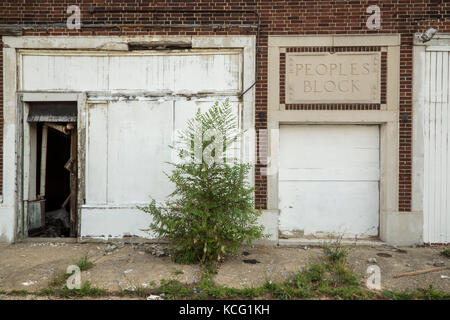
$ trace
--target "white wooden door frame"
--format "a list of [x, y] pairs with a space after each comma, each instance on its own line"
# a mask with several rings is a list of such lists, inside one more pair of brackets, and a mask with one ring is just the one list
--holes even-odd
[[[450, 221], [448, 214], [448, 208], [444, 208], [445, 204], [438, 199], [430, 200], [427, 196], [435, 185], [436, 182], [425, 176], [430, 168], [429, 164], [433, 159], [428, 158], [434, 154], [430, 153], [429, 147], [431, 142], [438, 142], [442, 145], [441, 134], [437, 137], [432, 129], [429, 133], [429, 126], [430, 116], [441, 116], [448, 114], [445, 108], [438, 103], [433, 103], [433, 106], [428, 105], [430, 88], [435, 82], [430, 80], [430, 70], [427, 70], [427, 66], [433, 67], [437, 70], [443, 70], [443, 75], [449, 76], [449, 68], [448, 61], [442, 65], [437, 65], [443, 62], [436, 62], [435, 56], [450, 53], [450, 34], [442, 34], [438, 33], [430, 42], [423, 43], [416, 37], [414, 45], [413, 106], [413, 166], [412, 189], [412, 210], [422, 216], [423, 222], [422, 228], [424, 242], [429, 243], [450, 243], [450, 226], [447, 226], [447, 235], [439, 235], [436, 233], [442, 233], [443, 225], [448, 225]], [[443, 123], [439, 122], [437, 126], [438, 130], [443, 131], [444, 136], [448, 136], [448, 127], [449, 121]], [[433, 209], [435, 205], [441, 206], [442, 203], [444, 207], [437, 211]], [[430, 107], [435, 108], [438, 114], [430, 113]], [[433, 139], [438, 138], [430, 142], [430, 133], [433, 133]], [[440, 221], [438, 227], [436, 221]], [[440, 154], [440, 149], [436, 149]], [[439, 166], [438, 171], [443, 166]], [[444, 214], [444, 219], [440, 216]], [[430, 192], [436, 193], [436, 190]], [[442, 68], [446, 68], [445, 72]]]

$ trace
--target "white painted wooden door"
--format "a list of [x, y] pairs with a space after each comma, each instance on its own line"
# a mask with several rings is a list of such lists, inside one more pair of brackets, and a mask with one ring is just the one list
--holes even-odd
[[450, 122], [449, 102], [450, 64], [450, 55], [449, 51], [428, 51], [426, 54], [426, 70], [425, 79], [426, 87], [424, 111], [424, 224], [424, 243], [450, 243], [450, 144], [449, 140], [450, 136], [449, 126]]
[[318, 236], [343, 235], [348, 238], [357, 235], [361, 237], [378, 235], [379, 213], [379, 127], [363, 125], [281, 125], [280, 130], [280, 157], [279, 186], [280, 228], [281, 233], [303, 236]]

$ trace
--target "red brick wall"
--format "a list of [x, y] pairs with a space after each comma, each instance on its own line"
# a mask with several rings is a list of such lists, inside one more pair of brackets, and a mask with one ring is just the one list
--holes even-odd
[[[179, 13], [162, 14], [140, 13], [130, 14], [122, 13], [89, 15], [88, 9], [93, 6], [108, 9], [120, 10], [127, 9], [164, 9], [205, 10], [211, 9], [222, 10], [257, 10], [261, 16], [261, 33], [258, 70], [258, 82], [256, 86], [256, 129], [265, 129], [267, 125], [267, 43], [268, 35], [307, 34], [353, 34], [376, 33], [402, 33], [400, 84], [400, 113], [409, 115], [408, 121], [400, 124], [400, 150], [399, 211], [409, 211], [411, 206], [412, 97], [412, 50], [413, 34], [424, 30], [430, 26], [439, 27], [440, 32], [450, 32], [450, 0], [385, 0], [381, 1], [365, 0], [305, 0], [301, 1], [243, 0], [184, 0], [165, 0], [159, 1], [143, 0], [4, 0], [0, 4], [0, 24], [29, 23], [64, 23], [67, 17], [66, 10], [67, 6], [77, 4], [82, 9], [82, 23], [189, 23], [252, 23], [256, 20], [249, 14], [228, 14], [224, 15]], [[94, 29], [78, 31], [59, 29], [27, 31], [26, 35], [143, 35], [147, 34], [170, 35], [214, 35], [237, 34], [255, 34], [254, 30], [233, 28], [221, 28], [213, 29], [209, 27], [199, 28], [124, 28], [120, 30], [102, 30]], [[381, 21], [382, 29], [378, 31], [369, 31], [366, 27], [366, 7], [377, 3], [381, 9]], [[259, 206], [264, 208], [266, 204], [266, 178], [258, 174], [263, 164], [256, 164], [256, 199]], [[0, 157], [0, 175], [2, 168], [2, 162]], [[3, 99], [1, 93], [0, 112]], [[2, 137], [0, 133], [0, 146], [2, 146]]]

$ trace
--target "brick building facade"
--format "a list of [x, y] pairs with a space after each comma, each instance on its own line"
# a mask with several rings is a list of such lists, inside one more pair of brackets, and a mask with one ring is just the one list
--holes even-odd
[[[398, 117], [399, 121], [398, 150], [398, 185], [397, 212], [413, 212], [413, 120], [413, 53], [415, 35], [432, 27], [438, 29], [439, 34], [450, 33], [450, 2], [443, 0], [390, 0], [377, 2], [362, 0], [322, 1], [245, 1], [241, 0], [221, 1], [214, 0], [186, 1], [107, 0], [55, 1], [5, 0], [0, 3], [0, 22], [2, 34], [11, 37], [14, 32], [18, 36], [38, 36], [44, 38], [50, 36], [113, 36], [122, 37], [145, 36], [252, 36], [256, 38], [257, 63], [256, 70], [257, 79], [254, 88], [254, 126], [256, 130], [268, 129], [269, 46], [270, 37], [320, 36], [358, 36], [399, 35], [399, 84]], [[306, 47], [284, 46], [279, 58], [280, 105], [292, 112], [306, 110], [324, 111], [343, 110], [376, 111], [382, 109], [386, 101], [388, 59], [384, 44], [369, 44], [350, 46], [310, 46]], [[298, 52], [381, 52], [381, 99], [379, 103], [305, 103], [289, 104], [284, 101], [286, 54]], [[268, 178], [260, 172], [267, 166], [262, 159], [264, 155], [258, 155], [255, 170], [255, 194], [257, 206], [263, 209], [272, 209], [268, 203]], [[81, 10], [82, 30], [69, 30], [64, 25], [69, 15], [66, 11], [69, 5], [78, 5]], [[369, 30], [365, 24], [370, 15], [366, 10], [372, 4], [378, 5], [381, 13], [381, 29]], [[0, 89], [0, 127], [3, 128], [3, 110], [4, 92]], [[0, 176], [8, 169], [3, 164], [4, 155], [0, 152]], [[4, 57], [0, 51], [0, 69], [5, 67]], [[0, 130], [0, 145], [3, 149], [4, 130]], [[0, 77], [0, 87], [6, 88], [2, 73]], [[0, 193], [6, 188], [0, 180]], [[258, 14], [261, 22], [258, 28]]]

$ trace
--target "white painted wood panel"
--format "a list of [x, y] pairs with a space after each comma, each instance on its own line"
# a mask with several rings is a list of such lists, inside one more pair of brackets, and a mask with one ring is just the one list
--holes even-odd
[[311, 235], [320, 236], [334, 234], [343, 234], [348, 237], [359, 236], [374, 236], [378, 235], [379, 215], [379, 179], [380, 175], [379, 150], [379, 127], [363, 125], [281, 125], [280, 130], [280, 158], [279, 187], [280, 231], [297, 231], [307, 236]]
[[166, 161], [170, 161], [170, 150], [167, 146], [171, 143], [171, 139], [173, 127], [172, 118], [173, 102], [136, 101], [128, 102], [111, 102], [107, 104], [98, 104], [90, 106], [88, 117], [86, 165], [86, 205], [91, 206], [127, 206], [148, 203], [151, 197], [161, 202], [173, 189], [164, 173], [168, 168]]
[[107, 137], [108, 133], [108, 106], [105, 102], [104, 104], [93, 104], [88, 106], [87, 136], [86, 151], [86, 202], [92, 205], [105, 205], [107, 202], [107, 192], [108, 156], [108, 141]]
[[131, 102], [110, 102], [108, 113], [108, 178], [107, 199], [109, 204], [132, 204], [149, 202], [151, 197], [159, 201], [164, 200], [173, 189], [163, 172], [170, 169], [166, 162], [170, 161], [171, 150], [167, 147], [171, 142], [173, 111], [173, 102], [133, 101]]
[[[180, 132], [186, 129], [187, 121], [195, 116], [195, 114], [199, 109], [201, 112], [205, 112], [217, 101], [212, 99], [211, 100], [193, 101], [175, 101], [174, 131], [174, 142], [178, 139]], [[233, 158], [241, 159], [242, 154], [240, 153], [245, 151], [238, 147], [241, 145], [241, 141], [237, 141], [228, 149], [226, 153], [228, 157]], [[238, 128], [241, 128], [242, 123], [241, 118], [241, 104], [237, 101], [233, 99], [228, 99], [238, 123]], [[216, 100], [220, 103], [225, 100], [222, 96], [221, 98]]]
[[21, 70], [21, 85], [23, 90], [65, 90], [88, 91], [121, 90], [142, 90], [154, 92], [160, 91], [180, 93], [213, 92], [232, 92], [241, 90], [241, 53], [237, 51], [217, 51], [189, 52], [176, 54], [152, 53], [132, 53], [117, 55], [112, 54], [66, 53], [51, 53], [41, 54], [29, 52], [23, 55], [23, 66]]
[[449, 51], [442, 50], [430, 51], [426, 52], [426, 69], [425, 80], [426, 86], [424, 110], [424, 202], [424, 243], [450, 243], [450, 237], [450, 147], [449, 143], [450, 135], [449, 127], [450, 119], [450, 114], [448, 110], [450, 106], [449, 88], [450, 80], [450, 55]]
[[[187, 121], [194, 116], [198, 108], [204, 113], [215, 101], [124, 101], [94, 104], [90, 104], [88, 110], [86, 185], [86, 201], [88, 205], [129, 205], [135, 203], [145, 203], [150, 200], [150, 196], [162, 202], [173, 189], [162, 171], [170, 172], [171, 166], [165, 162], [176, 161], [176, 153], [172, 154], [173, 150], [167, 147], [178, 139], [179, 130], [185, 129]], [[230, 102], [238, 119], [239, 117], [239, 103], [236, 101]], [[232, 156], [239, 157], [239, 150], [236, 145], [236, 153]]]

